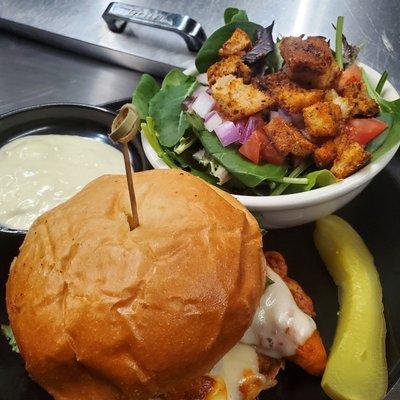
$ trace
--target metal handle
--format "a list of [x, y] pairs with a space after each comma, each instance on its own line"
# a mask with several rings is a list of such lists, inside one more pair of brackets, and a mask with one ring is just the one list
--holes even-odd
[[195, 52], [199, 50], [207, 37], [202, 27], [198, 22], [187, 16], [139, 6], [116, 2], [112, 2], [108, 6], [102, 16], [111, 31], [121, 33], [125, 29], [127, 22], [135, 23], [175, 32], [181, 36], [185, 41], [189, 50]]

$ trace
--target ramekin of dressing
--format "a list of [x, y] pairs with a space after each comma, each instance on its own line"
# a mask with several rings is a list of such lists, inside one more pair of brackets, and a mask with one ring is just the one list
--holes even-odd
[[0, 225], [9, 228], [19, 230], [27, 230], [36, 218], [70, 198], [91, 181], [104, 174], [125, 174], [122, 154], [115, 148], [101, 141], [90, 138], [72, 135], [45, 134], [47, 135], [33, 135], [16, 138], [0, 148]]

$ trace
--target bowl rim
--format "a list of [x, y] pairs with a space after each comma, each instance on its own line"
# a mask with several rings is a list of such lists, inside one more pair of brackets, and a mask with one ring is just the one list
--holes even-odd
[[[356, 188], [370, 181], [386, 166], [396, 153], [400, 145], [400, 143], [376, 160], [372, 161], [360, 170], [339, 182], [323, 187], [306, 192], [273, 196], [255, 196], [239, 195], [233, 194], [233, 196], [243, 204], [252, 210], [256, 211], [260, 211], [268, 209], [272, 210], [293, 209], [305, 206], [310, 206], [344, 196]], [[142, 143], [145, 154], [153, 168], [170, 168], [159, 157], [148, 142], [146, 136], [141, 132]], [[389, 81], [386, 81], [383, 92], [385, 97], [391, 99], [399, 98], [399, 93]], [[381, 74], [364, 63], [358, 63], [365, 71], [368, 76], [374, 82], [379, 80]], [[186, 75], [194, 75], [198, 74], [197, 67], [193, 66], [183, 71]]]

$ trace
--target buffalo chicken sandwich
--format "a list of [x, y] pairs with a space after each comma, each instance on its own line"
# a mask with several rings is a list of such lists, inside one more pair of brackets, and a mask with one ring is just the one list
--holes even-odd
[[17, 257], [13, 263], [7, 285], [7, 308], [12, 329], [29, 375], [58, 400], [198, 399], [253, 400], [262, 391], [275, 385], [277, 375], [287, 360], [295, 362], [311, 374], [320, 375], [325, 368], [326, 354], [315, 324], [313, 305], [298, 283], [287, 276], [287, 267], [281, 255], [275, 252], [263, 253], [260, 229], [252, 215], [230, 195], [184, 172], [175, 170], [155, 170], [134, 174], [140, 226], [131, 231], [129, 225], [130, 204], [124, 176], [103, 176], [89, 184], [73, 198], [38, 218], [29, 231]]

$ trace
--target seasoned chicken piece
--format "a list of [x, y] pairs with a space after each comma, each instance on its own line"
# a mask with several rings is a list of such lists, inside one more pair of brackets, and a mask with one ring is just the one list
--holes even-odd
[[314, 151], [313, 157], [316, 165], [320, 168], [326, 168], [331, 166], [337, 155], [337, 148], [335, 142], [332, 140], [328, 140], [319, 147], [316, 149]]
[[347, 84], [341, 92], [342, 96], [350, 101], [352, 105], [352, 109], [351, 116], [363, 116], [372, 117], [378, 114], [379, 110], [378, 104], [372, 99], [368, 96], [364, 82], [351, 82]]
[[352, 115], [354, 104], [350, 99], [343, 97], [339, 96], [336, 90], [333, 89], [329, 90], [325, 93], [325, 101], [330, 101], [338, 105], [339, 106], [341, 111], [342, 117], [346, 119], [352, 116]]
[[236, 55], [232, 55], [221, 60], [213, 64], [208, 68], [207, 73], [208, 81], [209, 85], [213, 85], [218, 78], [228, 75], [234, 75], [238, 77], [242, 77], [245, 82], [248, 83], [250, 76], [251, 69], [247, 65], [243, 63], [240, 56]]
[[222, 46], [219, 50], [219, 55], [222, 57], [226, 57], [232, 55], [242, 55], [251, 48], [252, 44], [251, 40], [247, 33], [240, 28], [236, 28], [231, 36]]
[[309, 155], [313, 152], [315, 145], [306, 139], [298, 129], [287, 123], [281, 118], [278, 117], [271, 120], [268, 124], [263, 127], [268, 137], [278, 151], [283, 155], [291, 154], [296, 156], [305, 157]]
[[287, 74], [282, 71], [267, 75], [257, 81], [260, 89], [265, 90], [270, 93], [274, 97], [279, 108], [282, 108], [289, 111], [294, 114], [300, 113], [303, 108], [311, 105], [317, 102], [322, 101], [324, 94], [322, 90], [314, 89], [306, 90], [288, 78]]
[[303, 116], [305, 125], [309, 134], [315, 137], [329, 137], [336, 136], [339, 132], [340, 124], [342, 120], [342, 116], [340, 107], [336, 103], [324, 101], [326, 102], [319, 102], [303, 109]]
[[280, 51], [282, 56], [285, 61], [286, 68], [289, 78], [294, 80], [303, 85], [321, 89], [326, 89], [332, 87], [338, 78], [340, 71], [333, 57], [332, 52], [327, 41], [322, 37], [311, 36], [306, 39], [299, 37], [287, 37], [282, 40], [280, 44]]
[[194, 379], [185, 386], [185, 388], [173, 389], [168, 393], [157, 397], [163, 400], [201, 400], [205, 399], [212, 390], [216, 382], [212, 377], [206, 376], [202, 376]]
[[352, 142], [344, 148], [344, 149], [338, 156], [335, 160], [331, 171], [338, 179], [343, 179], [349, 176], [357, 171], [365, 165], [371, 158], [371, 154], [365, 150], [360, 144], [356, 142]]
[[279, 252], [273, 251], [264, 251], [264, 255], [266, 259], [268, 265], [284, 280], [288, 287], [298, 307], [305, 313], [312, 317], [316, 316], [314, 309], [313, 303], [311, 299], [305, 292], [298, 282], [291, 278], [287, 276], [288, 267], [283, 256]]
[[262, 110], [269, 108], [273, 105], [273, 98], [268, 94], [258, 89], [253, 84], [245, 84], [242, 78], [237, 78], [231, 74], [218, 79], [212, 87], [212, 97], [216, 100], [219, 111], [223, 114], [225, 118], [233, 121], [252, 115]]
[[[280, 370], [284, 368], [284, 360], [280, 359], [274, 359], [264, 355], [258, 355], [259, 373], [265, 377], [265, 380], [259, 375], [250, 370], [245, 370], [244, 378], [242, 378], [239, 388], [242, 395], [242, 400], [253, 400], [257, 398], [261, 390], [265, 390], [271, 388], [277, 384], [276, 377]], [[218, 395], [218, 393], [226, 393], [226, 388], [224, 382], [206, 375], [192, 380], [184, 388], [180, 388], [173, 390], [165, 394], [158, 397], [163, 400], [211, 400], [225, 398], [224, 396]]]

